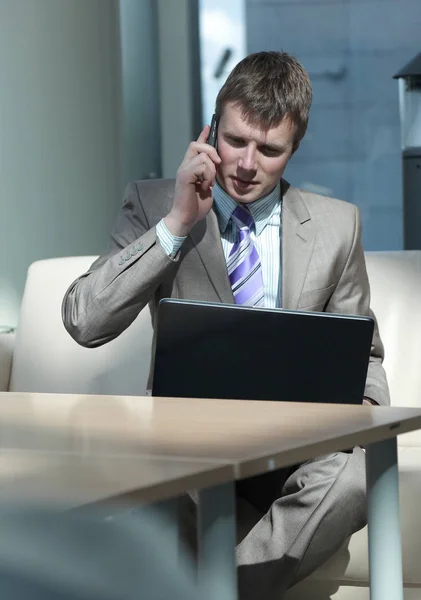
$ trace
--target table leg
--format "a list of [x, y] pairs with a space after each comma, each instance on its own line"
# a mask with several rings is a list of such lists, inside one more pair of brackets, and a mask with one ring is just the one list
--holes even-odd
[[199, 491], [198, 518], [199, 549], [198, 566], [199, 585], [201, 590], [201, 597], [207, 600], [237, 600], [237, 582], [235, 553], [236, 539], [235, 506], [235, 483], [228, 483]]
[[403, 600], [402, 554], [400, 530], [398, 467], [397, 460], [397, 440], [396, 437], [369, 445], [366, 450], [368, 513], [369, 564], [370, 578], [370, 600]]
[[180, 547], [179, 514], [178, 498], [174, 498], [149, 505], [145, 505], [131, 510], [129, 515], [132, 520], [134, 517], [141, 528], [142, 521], [147, 523], [157, 518], [164, 521], [165, 525], [165, 543], [171, 554], [175, 562], [179, 560]]

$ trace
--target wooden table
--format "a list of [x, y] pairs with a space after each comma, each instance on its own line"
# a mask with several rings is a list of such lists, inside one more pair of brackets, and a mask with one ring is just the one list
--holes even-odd
[[[209, 464], [214, 473], [218, 466], [232, 465], [237, 480], [300, 462], [322, 454], [346, 449], [358, 445], [367, 446], [368, 519], [371, 592], [371, 600], [398, 600], [403, 597], [399, 518], [396, 435], [421, 428], [421, 409], [220, 400], [24, 394], [2, 393], [0, 397], [0, 432], [2, 448], [96, 456], [137, 457], [139, 463], [147, 458], [174, 461], [197, 461], [205, 467]], [[234, 484], [229, 479], [227, 471], [222, 471], [225, 480], [205, 483], [200, 492], [199, 524], [204, 584], [209, 597], [228, 600], [236, 597], [234, 540], [235, 526]]]

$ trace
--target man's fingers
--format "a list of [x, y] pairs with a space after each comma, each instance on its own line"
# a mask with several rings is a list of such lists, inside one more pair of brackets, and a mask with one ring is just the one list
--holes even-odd
[[215, 164], [220, 164], [221, 160], [215, 148], [207, 143], [203, 144], [199, 144], [197, 141], [195, 144], [195, 148], [198, 153], [206, 153], [212, 160]]
[[221, 160], [215, 148], [209, 144], [206, 143], [209, 135], [210, 130], [209, 126], [205, 126], [201, 133], [196, 141], [190, 143], [184, 158], [184, 161], [194, 159], [195, 156], [199, 154], [204, 153], [208, 154], [215, 164], [220, 164]]
[[197, 156], [194, 162], [196, 163], [195, 167], [195, 174], [201, 184], [202, 189], [206, 189], [213, 185], [214, 180], [216, 175], [215, 165], [206, 153], [202, 153]]
[[206, 125], [203, 129], [198, 138], [197, 137], [197, 142], [201, 143], [205, 143], [207, 140], [209, 136], [210, 130], [210, 126], [208, 125]]
[[208, 144], [204, 143], [200, 144], [197, 142], [192, 142], [190, 145], [183, 162], [195, 160], [197, 156], [206, 155], [212, 160], [215, 165], [219, 165], [221, 163], [221, 159], [218, 154], [215, 148]]

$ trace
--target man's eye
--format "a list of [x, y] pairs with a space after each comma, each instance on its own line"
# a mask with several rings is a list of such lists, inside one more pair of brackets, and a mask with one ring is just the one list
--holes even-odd
[[281, 152], [279, 150], [268, 148], [262, 148], [261, 152], [266, 156], [271, 157], [273, 157], [280, 156]]
[[243, 145], [244, 145], [244, 141], [242, 139], [238, 138], [229, 138], [229, 142], [234, 146], [239, 147]]

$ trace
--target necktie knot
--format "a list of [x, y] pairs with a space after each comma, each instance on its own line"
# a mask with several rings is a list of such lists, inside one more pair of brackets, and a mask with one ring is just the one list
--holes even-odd
[[250, 230], [254, 224], [254, 220], [249, 210], [241, 205], [238, 205], [233, 212], [232, 215], [234, 219], [237, 223], [236, 223], [239, 228], [246, 227]]

